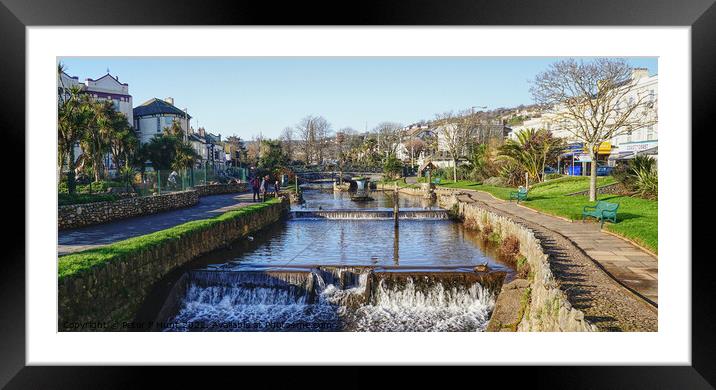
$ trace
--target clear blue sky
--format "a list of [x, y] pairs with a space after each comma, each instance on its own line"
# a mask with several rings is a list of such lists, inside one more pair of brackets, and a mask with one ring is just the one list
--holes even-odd
[[[260, 132], [269, 137], [277, 137], [285, 126], [293, 126], [307, 115], [323, 115], [335, 130], [350, 126], [358, 130], [370, 129], [384, 120], [409, 124], [424, 119], [432, 119], [435, 114], [451, 110], [468, 109], [473, 106], [486, 106], [490, 109], [533, 103], [529, 93], [529, 80], [558, 58], [538, 58], [414, 57], [272, 58], [219, 58], [83, 57], [59, 59], [67, 65], [67, 72], [81, 80], [101, 77], [108, 70], [122, 82], [128, 83], [135, 107], [148, 99], [173, 97], [179, 109], [187, 108], [195, 128], [197, 123], [209, 131], [224, 136], [237, 135], [247, 140]], [[629, 58], [634, 67], [647, 67], [652, 75], [658, 73], [656, 58]]]

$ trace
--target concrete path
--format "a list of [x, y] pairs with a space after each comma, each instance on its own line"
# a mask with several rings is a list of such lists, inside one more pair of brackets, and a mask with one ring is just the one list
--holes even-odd
[[459, 191], [468, 194], [473, 198], [503, 212], [514, 215], [558, 233], [564, 236], [582, 250], [616, 280], [654, 305], [658, 305], [658, 258], [626, 240], [601, 231], [598, 223], [577, 221], [571, 222], [565, 219], [544, 214], [516, 203], [497, 199], [490, 194], [482, 191], [460, 189]]
[[62, 255], [109, 244], [121, 240], [162, 230], [193, 220], [209, 218], [231, 210], [252, 204], [252, 193], [241, 193], [239, 194], [225, 194], [200, 197], [198, 203], [192, 207], [125, 219], [109, 223], [89, 226], [68, 230], [58, 231], [58, 255]]

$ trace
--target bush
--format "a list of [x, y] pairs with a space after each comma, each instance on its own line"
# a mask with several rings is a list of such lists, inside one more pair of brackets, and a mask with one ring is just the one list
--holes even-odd
[[519, 255], [520, 251], [520, 243], [516, 236], [510, 235], [505, 238], [502, 242], [499, 251], [503, 259], [511, 264], [514, 264], [515, 258]]
[[76, 193], [71, 195], [66, 193], [58, 193], [58, 205], [60, 206], [78, 204], [82, 204], [98, 202], [109, 201], [115, 201], [120, 197], [110, 194], [84, 194]]
[[[125, 187], [127, 183], [120, 181], [103, 180], [101, 181], [97, 181], [90, 184], [77, 184], [75, 189], [77, 194], [92, 193], [105, 193], [109, 188], [116, 187]], [[60, 182], [58, 186], [58, 193], [68, 194], [68, 190], [66, 180]]]
[[645, 198], [652, 199], [656, 199], [658, 196], [658, 173], [656, 169], [643, 167], [636, 171], [636, 187], [637, 193], [641, 196]]
[[516, 262], [517, 277], [520, 278], [527, 278], [529, 274], [531, 269], [527, 260], [525, 256], [520, 256], [516, 258]]
[[399, 177], [403, 169], [403, 165], [401, 161], [394, 156], [391, 155], [385, 162], [383, 166], [383, 171], [386, 176], [391, 178], [395, 178]]
[[612, 171], [612, 175], [628, 192], [637, 194], [642, 197], [649, 199], [656, 199], [658, 196], [658, 171], [656, 167], [656, 160], [649, 156], [637, 156], [625, 164], [620, 164]]
[[509, 161], [500, 168], [500, 175], [504, 180], [506, 185], [513, 186], [524, 185], [525, 170], [517, 163], [513, 161]]

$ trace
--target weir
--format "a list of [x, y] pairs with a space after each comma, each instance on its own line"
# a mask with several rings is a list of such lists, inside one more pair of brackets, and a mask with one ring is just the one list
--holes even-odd
[[305, 330], [352, 331], [408, 331], [441, 330], [475, 331], [484, 329], [505, 276], [505, 272], [488, 270], [477, 273], [471, 265], [459, 266], [394, 267], [299, 265], [280, 266], [244, 265], [229, 271], [218, 267], [189, 271], [178, 283], [157, 320], [164, 331], [189, 331], [193, 330], [214, 331], [226, 330], [295, 331]]
[[[346, 220], [355, 219], [366, 220], [370, 219], [377, 220], [386, 220], [394, 218], [394, 210], [367, 210], [345, 209], [337, 209], [335, 210], [304, 210], [291, 212], [291, 217], [295, 219], [327, 219]], [[446, 220], [450, 218], [446, 210], [403, 210], [398, 211], [398, 219], [414, 219], [437, 220]]]

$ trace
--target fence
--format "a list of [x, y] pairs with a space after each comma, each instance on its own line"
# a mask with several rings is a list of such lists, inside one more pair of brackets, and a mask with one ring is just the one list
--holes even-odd
[[235, 168], [228, 172], [217, 172], [210, 168], [196, 168], [194, 169], [178, 171], [172, 170], [163, 170], [146, 172], [142, 175], [138, 174], [134, 176], [133, 186], [138, 193], [143, 196], [147, 195], [168, 193], [172, 192], [183, 191], [195, 186], [216, 183], [225, 183], [232, 179], [238, 179], [245, 183], [247, 176], [245, 168]]

